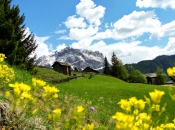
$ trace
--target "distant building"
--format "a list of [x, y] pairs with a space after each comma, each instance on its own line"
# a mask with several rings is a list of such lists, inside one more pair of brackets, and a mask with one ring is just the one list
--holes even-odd
[[89, 67], [87, 67], [82, 71], [85, 72], [90, 72], [99, 73], [99, 72]]
[[62, 73], [66, 75], [69, 75], [70, 77], [71, 73], [71, 66], [67, 63], [63, 62], [59, 62], [58, 61], [54, 62], [54, 64], [52, 66], [54, 70], [60, 73]]
[[155, 73], [146, 73], [148, 74], [144, 74], [147, 80], [148, 85], [149, 84], [153, 84], [153, 79], [157, 78], [157, 74]]

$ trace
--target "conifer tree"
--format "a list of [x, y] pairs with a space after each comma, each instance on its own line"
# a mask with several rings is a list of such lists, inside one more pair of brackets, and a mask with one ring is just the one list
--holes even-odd
[[111, 68], [111, 75], [115, 77], [118, 77], [119, 75], [119, 61], [117, 57], [114, 52], [113, 52], [111, 60], [112, 65]]
[[24, 66], [22, 67], [28, 70], [32, 70], [34, 65], [34, 61], [36, 57], [34, 53], [32, 57], [31, 55], [35, 50], [37, 46], [35, 41], [34, 39], [34, 35], [32, 34], [26, 34], [25, 31], [25, 26], [24, 24], [25, 16], [23, 15], [20, 16], [20, 10], [18, 6], [12, 6], [11, 8], [11, 0], [0, 0], [0, 45], [0, 52], [5, 54], [7, 58], [7, 60], [9, 64], [13, 65]]
[[126, 80], [127, 78], [127, 72], [128, 74], [126, 67], [125, 67], [120, 59], [118, 59], [114, 52], [113, 52], [111, 60], [112, 65], [111, 68], [111, 75], [115, 77], [117, 77], [123, 80]]
[[103, 73], [109, 75], [110, 75], [110, 67], [107, 59], [105, 55], [104, 62], [104, 64]]

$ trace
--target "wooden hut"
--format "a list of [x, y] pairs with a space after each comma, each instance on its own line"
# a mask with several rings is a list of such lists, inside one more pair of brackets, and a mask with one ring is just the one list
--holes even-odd
[[90, 72], [99, 73], [99, 72], [89, 67], [87, 67], [82, 71], [85, 72]]
[[148, 74], [144, 74], [147, 80], [148, 85], [149, 84], [153, 84], [153, 79], [157, 78], [157, 74], [155, 73], [146, 73]]
[[54, 62], [54, 64], [52, 66], [54, 70], [60, 73], [62, 73], [66, 75], [69, 75], [70, 77], [71, 73], [71, 66], [67, 63], [63, 62], [59, 62], [58, 61]]

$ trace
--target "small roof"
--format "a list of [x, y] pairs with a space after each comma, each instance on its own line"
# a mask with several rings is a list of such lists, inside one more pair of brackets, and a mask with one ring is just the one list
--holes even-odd
[[157, 74], [155, 73], [148, 73], [143, 75], [147, 76], [145, 77], [149, 77], [153, 78], [157, 77]]
[[63, 66], [71, 66], [69, 64], [65, 62], [61, 62], [55, 61], [53, 65], [52, 66], [57, 63], [58, 63]]
[[92, 70], [93, 72], [100, 73], [98, 71], [93, 69], [89, 67], [87, 67], [82, 71], [86, 71], [88, 69]]

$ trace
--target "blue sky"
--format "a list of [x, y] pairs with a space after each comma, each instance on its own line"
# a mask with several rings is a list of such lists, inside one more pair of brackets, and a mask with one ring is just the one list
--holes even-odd
[[51, 1], [35, 0], [26, 1], [22, 0], [12, 0], [12, 5], [19, 5], [20, 13], [26, 15], [25, 23], [27, 32], [32, 32], [35, 36], [38, 47], [36, 50], [37, 56], [48, 55], [61, 50], [68, 46], [79, 49], [85, 49], [102, 52], [107, 58], [110, 63], [112, 52], [115, 52], [118, 58], [122, 60], [124, 64], [127, 63], [136, 63], [142, 60], [147, 60], [152, 59], [159, 55], [170, 55], [175, 54], [175, 0], [109, 0], [111, 1], [103, 0], [53, 0]]

